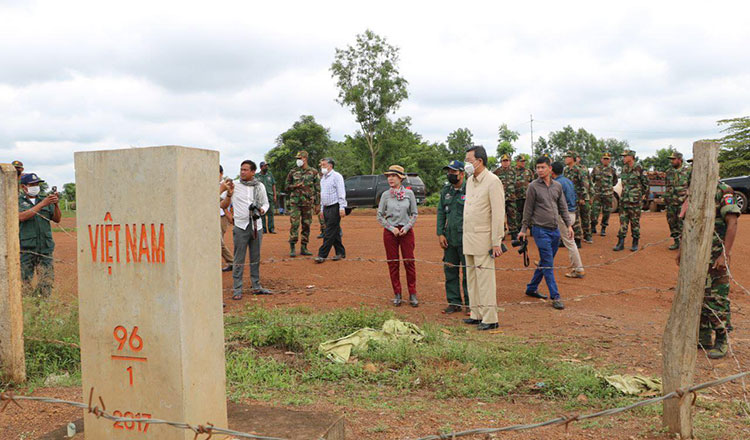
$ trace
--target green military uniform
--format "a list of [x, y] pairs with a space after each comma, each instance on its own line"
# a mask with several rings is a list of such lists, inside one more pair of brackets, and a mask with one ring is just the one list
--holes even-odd
[[[320, 179], [317, 171], [308, 166], [306, 167], [296, 167], [290, 171], [286, 179], [287, 192], [289, 193], [289, 205], [291, 229], [290, 230], [289, 241], [292, 249], [299, 239], [298, 229], [301, 229], [301, 255], [311, 255], [307, 249], [307, 245], [309, 241], [313, 212], [320, 203], [319, 199], [320, 193]], [[297, 158], [307, 157], [307, 152], [301, 151], [297, 154]]]
[[726, 237], [727, 229], [727, 217], [731, 215], [740, 216], [741, 210], [737, 204], [731, 187], [723, 183], [718, 183], [715, 197], [716, 213], [710, 262], [708, 268], [703, 304], [700, 319], [699, 342], [706, 348], [711, 347], [711, 338], [715, 332], [716, 340], [708, 354], [712, 358], [722, 358], [727, 352], [727, 333], [731, 328], [731, 316], [729, 294], [730, 288], [727, 268], [712, 268], [717, 260], [724, 255], [723, 243]]
[[[637, 250], [637, 242], [640, 237], [640, 221], [642, 202], [643, 198], [648, 194], [649, 186], [648, 179], [640, 164], [634, 162], [632, 166], [624, 165], [620, 178], [622, 185], [622, 191], [620, 199], [620, 228], [618, 232], [618, 238], [624, 240], [627, 235], [628, 226], [630, 226], [634, 244], [631, 250]], [[635, 153], [630, 150], [625, 150], [623, 156], [630, 155], [635, 156]]]
[[[494, 172], [500, 179], [503, 185], [505, 196], [506, 219], [509, 231], [511, 237], [515, 237], [518, 233], [520, 229], [520, 224], [517, 224], [516, 201], [516, 192], [515, 188], [516, 178], [516, 171], [510, 166], [505, 168], [501, 167], [495, 170]], [[510, 156], [506, 154], [501, 157], [510, 161]]]
[[[585, 204], [589, 200], [588, 193], [588, 173], [583, 167], [574, 163], [565, 167], [562, 175], [572, 181], [576, 192], [577, 200], [576, 220], [573, 226], [576, 240], [579, 241], [586, 236], [586, 230], [589, 226], [589, 220], [582, 217], [590, 215]], [[574, 161], [577, 154], [573, 151], [568, 151], [565, 157], [572, 157]], [[583, 227], [585, 224], [586, 228]]]
[[[679, 216], [683, 203], [687, 196], [687, 191], [689, 183], [690, 168], [680, 165], [679, 169], [672, 167], [666, 172], [665, 181], [666, 186], [664, 195], [666, 216], [670, 231], [670, 236], [674, 239], [674, 243], [669, 249], [678, 249], [683, 225], [683, 220]], [[682, 153], [675, 153], [669, 159], [682, 159]]]
[[[447, 264], [444, 267], [446, 296], [449, 305], [459, 305], [469, 306], [469, 298], [467, 288], [466, 262], [463, 252], [462, 238], [463, 232], [463, 215], [465, 199], [466, 181], [458, 190], [453, 185], [447, 184], [441, 189], [440, 198], [437, 210], [437, 236], [444, 235], [448, 243], [448, 247], [444, 251], [443, 261]], [[463, 286], [463, 301], [461, 297], [461, 289], [459, 283], [459, 271], [463, 272], [461, 285]]]
[[581, 226], [585, 241], [592, 243], [591, 222], [591, 212], [592, 208], [591, 203], [593, 192], [590, 175], [588, 170], [583, 164], [576, 164], [575, 166], [579, 168], [580, 172], [584, 175], [584, 180], [585, 194], [584, 203], [580, 205], [581, 217]]
[[[54, 279], [53, 253], [55, 245], [53, 240], [50, 222], [55, 213], [53, 204], [40, 209], [39, 213], [28, 220], [19, 223], [21, 277], [24, 283], [30, 283], [36, 270], [39, 275], [38, 285], [34, 292], [46, 298], [50, 295]], [[19, 212], [29, 210], [43, 201], [46, 195], [40, 194], [33, 201], [24, 194], [19, 194]]]
[[262, 221], [263, 231], [264, 233], [271, 232], [271, 233], [275, 232], [275, 225], [274, 218], [275, 204], [273, 187], [276, 183], [275, 178], [269, 169], [265, 175], [261, 172], [255, 175], [255, 179], [263, 184], [266, 190], [269, 206], [267, 212], [261, 217]]
[[[601, 236], [606, 235], [605, 230], [608, 225], [613, 203], [614, 191], [613, 189], [617, 182], [618, 177], [615, 168], [610, 165], [599, 164], [593, 169], [591, 175], [593, 186], [593, 198], [591, 218], [591, 227], [594, 234], [599, 220], [599, 215], [601, 211]], [[605, 153], [606, 158], [610, 155]]]
[[[515, 204], [516, 208], [516, 226], [520, 228], [522, 221], [523, 213], [528, 187], [530, 183], [534, 178], [534, 173], [530, 170], [524, 167], [519, 168], [517, 165], [515, 169], [516, 175], [515, 188], [516, 200]], [[517, 162], [521, 160], [523, 156], [519, 156], [516, 158]]]

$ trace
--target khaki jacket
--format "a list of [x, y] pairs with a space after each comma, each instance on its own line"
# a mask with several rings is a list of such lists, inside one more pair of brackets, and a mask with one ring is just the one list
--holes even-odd
[[487, 255], [493, 246], [500, 246], [504, 234], [505, 214], [505, 197], [503, 185], [497, 176], [485, 169], [478, 177], [472, 176], [468, 178], [466, 186], [466, 199], [464, 207], [463, 230], [463, 251], [465, 255]]

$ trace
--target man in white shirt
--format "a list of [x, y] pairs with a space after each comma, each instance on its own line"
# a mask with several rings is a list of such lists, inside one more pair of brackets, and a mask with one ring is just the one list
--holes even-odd
[[253, 161], [246, 160], [241, 163], [240, 174], [240, 182], [236, 185], [230, 181], [227, 186], [227, 197], [222, 201], [220, 207], [226, 209], [231, 204], [234, 209], [234, 222], [233, 235], [234, 239], [233, 278], [233, 294], [232, 299], [237, 300], [242, 299], [242, 292], [245, 257], [248, 247], [250, 255], [250, 274], [253, 294], [271, 294], [271, 291], [263, 288], [260, 283], [259, 267], [260, 263], [260, 252], [263, 234], [261, 216], [270, 208], [265, 188], [263, 184], [254, 179], [257, 167]]
[[336, 261], [346, 257], [346, 252], [342, 242], [342, 237], [340, 225], [341, 218], [345, 215], [345, 210], [347, 206], [345, 185], [342, 175], [334, 170], [335, 161], [331, 158], [325, 158], [320, 161], [321, 179], [320, 185], [321, 191], [321, 209], [325, 224], [323, 243], [319, 249], [318, 255], [315, 259], [315, 263], [323, 263], [328, 257], [331, 247], [335, 248], [335, 255], [331, 260]]

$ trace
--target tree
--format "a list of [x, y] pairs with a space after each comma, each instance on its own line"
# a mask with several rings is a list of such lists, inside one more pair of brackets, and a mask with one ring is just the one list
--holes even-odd
[[371, 163], [371, 172], [374, 173], [376, 168], [376, 159], [381, 148], [377, 131], [389, 114], [396, 110], [402, 101], [408, 97], [407, 82], [398, 72], [399, 49], [387, 43], [385, 39], [368, 29], [364, 34], [357, 35], [355, 46], [349, 46], [345, 49], [336, 49], [334, 61], [330, 69], [337, 82], [339, 93], [337, 101], [341, 106], [350, 107], [360, 127], [370, 153]]
[[297, 151], [306, 150], [309, 154], [308, 163], [315, 168], [318, 161], [324, 157], [324, 153], [330, 146], [332, 142], [328, 129], [317, 123], [314, 117], [310, 115], [302, 115], [299, 120], [293, 123], [292, 127], [279, 135], [276, 140], [276, 146], [265, 155], [265, 159], [277, 180], [277, 187], [282, 185], [282, 181], [295, 164]]
[[473, 133], [467, 128], [458, 128], [449, 134], [447, 138], [447, 147], [449, 156], [449, 160], [459, 160], [463, 161], [465, 157], [466, 148], [473, 145]]
[[719, 155], [720, 169], [720, 173], [722, 177], [730, 177], [750, 174], [750, 116], [741, 117], [716, 121], [718, 125], [726, 125], [726, 127], [720, 131], [727, 134], [718, 141], [721, 143], [721, 150]]
[[74, 183], [67, 183], [63, 185], [63, 191], [62, 195], [64, 199], [68, 200], [70, 202], [75, 202], [76, 200], [76, 184]]
[[670, 156], [676, 151], [673, 146], [670, 145], [669, 147], [657, 150], [655, 155], [643, 159], [642, 164], [643, 168], [647, 170], [666, 172], [672, 166]]
[[519, 133], [508, 128], [507, 124], [503, 123], [498, 130], [498, 136], [497, 157], [499, 158], [504, 154], [508, 154], [512, 156], [515, 150], [512, 143], [519, 139]]

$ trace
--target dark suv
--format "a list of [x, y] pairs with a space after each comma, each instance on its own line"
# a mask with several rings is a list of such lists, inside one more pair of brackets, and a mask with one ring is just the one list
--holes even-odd
[[722, 179], [720, 181], [730, 186], [731, 186], [734, 191], [737, 205], [738, 205], [743, 213], [748, 212], [748, 201], [750, 198], [750, 176], [740, 176], [738, 177], [734, 177]]
[[[380, 201], [380, 197], [389, 187], [386, 176], [381, 174], [379, 175], [369, 175], [353, 176], [346, 179], [345, 182], [347, 205], [351, 207], [377, 207]], [[413, 191], [418, 204], [424, 203], [426, 195], [426, 191], [424, 183], [417, 173], [407, 173], [407, 177], [403, 182], [404, 187]]]

